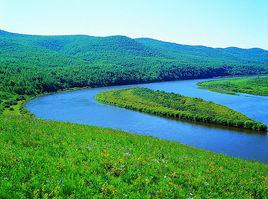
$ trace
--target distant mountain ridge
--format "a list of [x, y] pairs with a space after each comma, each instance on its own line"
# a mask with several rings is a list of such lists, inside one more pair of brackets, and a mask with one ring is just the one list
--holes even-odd
[[[159, 40], [151, 38], [146, 37], [143, 37], [139, 38], [133, 38], [135, 40], [141, 40], [139, 41], [146, 40], [150, 40], [154, 42], [160, 42], [175, 45], [188, 47], [207, 48], [216, 49], [241, 50], [253, 50], [265, 52], [268, 51], [264, 49], [256, 47], [250, 48], [243, 48], [231, 46], [229, 47], [210, 47], [202, 45], [195, 45], [179, 44], [175, 42], [171, 42]], [[64, 35], [37, 35], [27, 34], [15, 33], [7, 31], [0, 29], [0, 35], [12, 35], [23, 36], [27, 36], [46, 37], [59, 37], [66, 36], [64, 37], [72, 36], [76, 36], [102, 38], [122, 37], [128, 38], [130, 39], [132, 38], [123, 35], [102, 36], [92, 36], [84, 34], [80, 34]]]
[[140, 38], [134, 39], [124, 36], [117, 36], [99, 37], [83, 35], [44, 36], [32, 35], [13, 33], [1, 30], [0, 35], [2, 41], [1, 43], [5, 42], [5, 46], [10, 45], [10, 41], [11, 37], [13, 46], [26, 46], [34, 49], [38, 51], [46, 50], [59, 53], [62, 56], [75, 56], [81, 58], [85, 61], [94, 62], [100, 60], [109, 60], [110, 63], [115, 64], [119, 62], [113, 59], [119, 56], [124, 59], [127, 56], [139, 58], [156, 58], [171, 62], [180, 62], [180, 64], [197, 65], [195, 66], [206, 65], [215, 65], [219, 66], [228, 65], [245, 65], [268, 64], [268, 51], [256, 48], [248, 49], [243, 49], [234, 47], [222, 48], [214, 48], [203, 46], [194, 46], [165, 42], [149, 38]]
[[265, 61], [263, 62], [268, 63], [268, 51], [260, 48], [254, 48], [246, 49], [234, 47], [220, 48], [215, 48], [204, 46], [197, 45], [199, 46], [184, 45], [175, 43], [165, 42], [149, 38], [139, 38], [135, 40], [137, 40], [142, 43], [149, 46], [154, 47], [160, 50], [167, 50], [167, 49], [173, 52], [173, 53], [177, 52], [177, 53], [181, 52], [190, 53], [193, 55], [200, 56], [208, 56], [212, 57], [223, 56], [225, 55], [230, 57], [228, 58], [239, 58], [249, 60], [253, 58], [250, 56], [262, 56], [258, 58], [261, 61]]

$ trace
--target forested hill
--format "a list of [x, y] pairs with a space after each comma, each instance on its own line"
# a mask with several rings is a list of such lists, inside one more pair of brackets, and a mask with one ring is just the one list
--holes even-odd
[[251, 64], [258, 64], [262, 63], [268, 65], [268, 51], [259, 48], [243, 49], [234, 47], [222, 48], [212, 48], [204, 46], [198, 46], [182, 45], [174, 43], [166, 42], [148, 38], [140, 38], [135, 40], [143, 44], [148, 47], [152, 48], [166, 55], [171, 58], [183, 60], [188, 61], [189, 64], [201, 62], [201, 63], [222, 64], [230, 65], [236, 63], [237, 65], [246, 64], [246, 65]]
[[[76, 58], [82, 64], [91, 64], [107, 62], [106, 64], [114, 64], [124, 66], [142, 66], [140, 62], [149, 65], [147, 61], [154, 65], [158, 63], [171, 65], [177, 67], [179, 66], [188, 67], [192, 66], [207, 67], [211, 66], [218, 67], [260, 66], [268, 66], [268, 51], [256, 48], [251, 49], [229, 48], [213, 48], [202, 46], [195, 46], [183, 45], [146, 38], [132, 39], [125, 36], [95, 37], [83, 35], [49, 36], [41, 36], [27, 35], [12, 33], [0, 30], [0, 49], [2, 54], [8, 53], [12, 50], [16, 50], [10, 58], [24, 58], [22, 54], [39, 55], [44, 52], [49, 56], [59, 56], [66, 59], [72, 59]], [[64, 62], [61, 64], [56, 63], [51, 65], [55, 66], [77, 65], [77, 63], [74, 61], [68, 64]], [[39, 63], [50, 67], [49, 63], [42, 63], [41, 59]], [[32, 61], [34, 57], [29, 57], [29, 59], [24, 61]]]
[[[268, 73], [268, 51], [260, 49], [250, 49], [228, 48], [223, 49], [198, 46], [192, 46], [182, 45], [143, 38], [139, 39], [132, 39], [124, 36], [97, 37], [82, 35], [50, 36], [40, 36], [12, 33], [0, 30], [0, 93], [1, 99], [9, 99], [11, 95], [33, 95], [46, 92], [50, 92], [73, 87], [83, 87], [88, 86], [92, 87], [101, 86], [123, 84], [196, 78], [202, 78], [229, 75], [254, 74]], [[0, 100], [0, 104], [4, 102]]]

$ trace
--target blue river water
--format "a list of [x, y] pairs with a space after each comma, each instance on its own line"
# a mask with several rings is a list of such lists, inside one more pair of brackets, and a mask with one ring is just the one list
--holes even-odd
[[205, 80], [186, 80], [182, 81], [178, 81], [154, 83], [133, 85], [98, 88], [91, 88], [73, 91], [62, 92], [35, 98], [26, 104], [26, 108], [39, 118], [61, 121], [71, 122], [118, 129], [133, 133], [151, 136], [182, 143], [206, 150], [222, 153], [235, 157], [268, 163], [268, 138], [267, 134], [256, 134], [238, 129], [233, 129], [223, 128], [167, 119], [142, 113], [106, 105], [96, 102], [94, 98], [97, 93], [113, 89], [117, 89], [133, 87], [143, 87], [177, 93], [188, 96], [197, 97], [224, 105], [242, 113], [253, 119], [264, 123], [268, 126], [268, 97], [244, 94], [236, 95], [231, 95], [218, 93], [198, 88], [196, 83]]

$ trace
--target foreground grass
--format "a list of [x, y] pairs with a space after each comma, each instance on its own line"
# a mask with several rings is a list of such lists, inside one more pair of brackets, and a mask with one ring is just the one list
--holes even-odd
[[267, 197], [268, 166], [260, 163], [238, 159], [197, 149], [184, 145], [148, 137], [129, 134], [114, 130], [75, 124], [40, 120], [29, 116], [16, 116], [8, 114], [0, 117], [0, 198], [54, 198], [64, 198], [68, 197], [75, 198], [110, 197], [118, 197], [147, 198], [151, 197], [168, 198], [188, 197], [199, 198], [263, 198]]
[[161, 91], [154, 91], [150, 89], [146, 88], [131, 88], [129, 89], [125, 89], [108, 91], [101, 93], [97, 93], [96, 99], [101, 102], [114, 105], [121, 107], [152, 114], [176, 119], [180, 119], [192, 121], [196, 121], [204, 123], [210, 123], [225, 126], [237, 127], [259, 131], [266, 131], [267, 127], [263, 124], [255, 121], [242, 114], [224, 106], [220, 105], [197, 98], [188, 97], [177, 94], [172, 93], [168, 93]]
[[256, 95], [268, 96], [268, 76], [263, 76], [265, 77], [247, 78], [226, 79], [224, 80], [214, 80], [210, 81], [200, 82], [198, 84], [199, 87], [211, 90], [217, 92], [229, 94], [234, 94], [238, 92]]

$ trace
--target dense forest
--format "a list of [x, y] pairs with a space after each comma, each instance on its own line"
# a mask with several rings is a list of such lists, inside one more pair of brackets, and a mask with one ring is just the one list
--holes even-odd
[[108, 91], [96, 94], [96, 99], [101, 102], [114, 105], [125, 108], [143, 112], [175, 119], [181, 120], [185, 120], [197, 122], [218, 124], [223, 126], [227, 126], [243, 128], [259, 131], [266, 131], [267, 127], [263, 123], [256, 122], [244, 115], [231, 109], [224, 106], [220, 105], [197, 98], [188, 97], [173, 93], [167, 93], [163, 91], [156, 91], [146, 88], [131, 88], [129, 89], [125, 89]]
[[43, 93], [50, 92], [76, 87], [95, 87], [111, 85], [130, 84], [148, 82], [201, 78], [231, 75], [254, 74], [268, 73], [268, 51], [260, 49], [216, 48], [212, 48], [201, 46], [190, 46], [164, 42], [146, 38], [137, 39], [133, 39], [123, 36], [95, 37], [82, 35], [62, 36], [40, 36], [17, 34], [4, 31], [0, 31], [0, 76], [1, 80], [0, 85], [0, 112], [14, 104], [27, 96], [32, 96]]
[[200, 82], [198, 84], [200, 88], [203, 88], [208, 89], [212, 91], [224, 93], [233, 94], [240, 93], [244, 93], [256, 95], [268, 96], [268, 76], [257, 76], [259, 77], [251, 78], [243, 78], [231, 79], [219, 80]]

